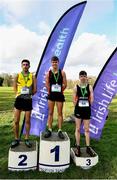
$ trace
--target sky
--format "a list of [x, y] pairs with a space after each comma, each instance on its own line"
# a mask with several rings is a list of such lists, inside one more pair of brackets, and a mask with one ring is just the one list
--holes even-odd
[[[21, 71], [21, 59], [29, 59], [31, 63], [30, 72], [36, 72], [40, 59], [47, 41], [52, 30], [59, 19], [63, 14], [67, 10], [74, 5], [78, 3], [82, 2], [82, 0], [0, 0], [0, 73], [16, 73]], [[73, 40], [68, 54], [64, 68], [68, 79], [72, 79], [74, 80], [78, 79], [78, 74], [80, 70], [86, 70], [89, 76], [98, 76], [102, 68], [116, 47], [117, 45], [117, 0], [88, 0], [82, 16]]]

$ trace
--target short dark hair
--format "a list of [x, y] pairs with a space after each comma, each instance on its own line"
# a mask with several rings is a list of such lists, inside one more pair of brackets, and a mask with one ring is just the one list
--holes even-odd
[[30, 66], [30, 61], [26, 59], [23, 59], [21, 63], [21, 64], [25, 62], [29, 64]]
[[51, 59], [51, 61], [58, 61], [59, 63], [59, 58], [57, 56], [53, 56]]
[[79, 76], [83, 75], [87, 76], [87, 72], [83, 70], [79, 72]]

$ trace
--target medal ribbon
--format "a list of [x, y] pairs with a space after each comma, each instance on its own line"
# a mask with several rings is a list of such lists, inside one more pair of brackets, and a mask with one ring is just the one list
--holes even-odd
[[31, 73], [28, 72], [27, 76], [24, 76], [24, 74], [25, 73], [21, 72], [23, 76], [25, 82], [25, 86], [26, 86], [29, 79], [29, 74]]
[[84, 88], [80, 87], [82, 96], [85, 97], [85, 95], [87, 92], [86, 87]]
[[54, 74], [54, 78], [57, 84], [59, 76], [59, 72], [58, 70], [57, 76], [58, 77], [56, 77], [54, 72], [52, 70], [53, 76]]

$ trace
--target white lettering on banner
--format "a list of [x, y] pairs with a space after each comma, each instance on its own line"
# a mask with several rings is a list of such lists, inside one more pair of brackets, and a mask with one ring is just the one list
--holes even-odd
[[113, 75], [116, 76], [117, 76], [117, 72], [113, 72]]
[[44, 121], [45, 117], [45, 114], [41, 112], [43, 112], [42, 108], [43, 109], [45, 109], [46, 104], [47, 100], [46, 98], [48, 93], [46, 88], [45, 85], [45, 77], [47, 72], [45, 72], [43, 78], [43, 86], [41, 90], [40, 88], [40, 96], [37, 97], [37, 102], [36, 107], [33, 108], [31, 116], [40, 120], [40, 121]]
[[59, 57], [64, 46], [64, 44], [68, 34], [69, 28], [63, 28], [62, 32], [61, 30], [60, 33], [58, 40], [57, 38], [56, 48], [54, 54], [55, 56]]
[[89, 131], [93, 133], [94, 134], [98, 134], [98, 128], [94, 125], [90, 123], [90, 126]]
[[110, 101], [115, 94], [116, 92], [117, 85], [117, 81], [115, 80], [111, 80], [108, 84], [108, 81], [105, 85], [104, 90], [106, 92], [102, 93], [102, 100], [99, 102], [97, 102], [99, 106], [98, 105], [98, 109], [93, 109], [95, 112], [95, 116], [92, 116], [92, 119], [100, 123], [102, 122], [100, 121], [102, 121], [106, 111], [106, 109], [108, 106], [110, 102]]
[[34, 110], [32, 110], [32, 117], [36, 118], [42, 121], [44, 120], [45, 115], [41, 113]]

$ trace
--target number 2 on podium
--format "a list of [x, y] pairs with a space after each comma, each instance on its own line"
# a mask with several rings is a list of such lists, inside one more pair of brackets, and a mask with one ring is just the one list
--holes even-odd
[[21, 155], [17, 158], [21, 159], [19, 163], [18, 162], [18, 166], [27, 166], [26, 159], [27, 161], [27, 155], [23, 154]]
[[51, 153], [55, 152], [55, 161], [59, 161], [59, 156], [60, 146], [59, 145], [55, 146], [52, 150], [51, 148], [50, 152]]

